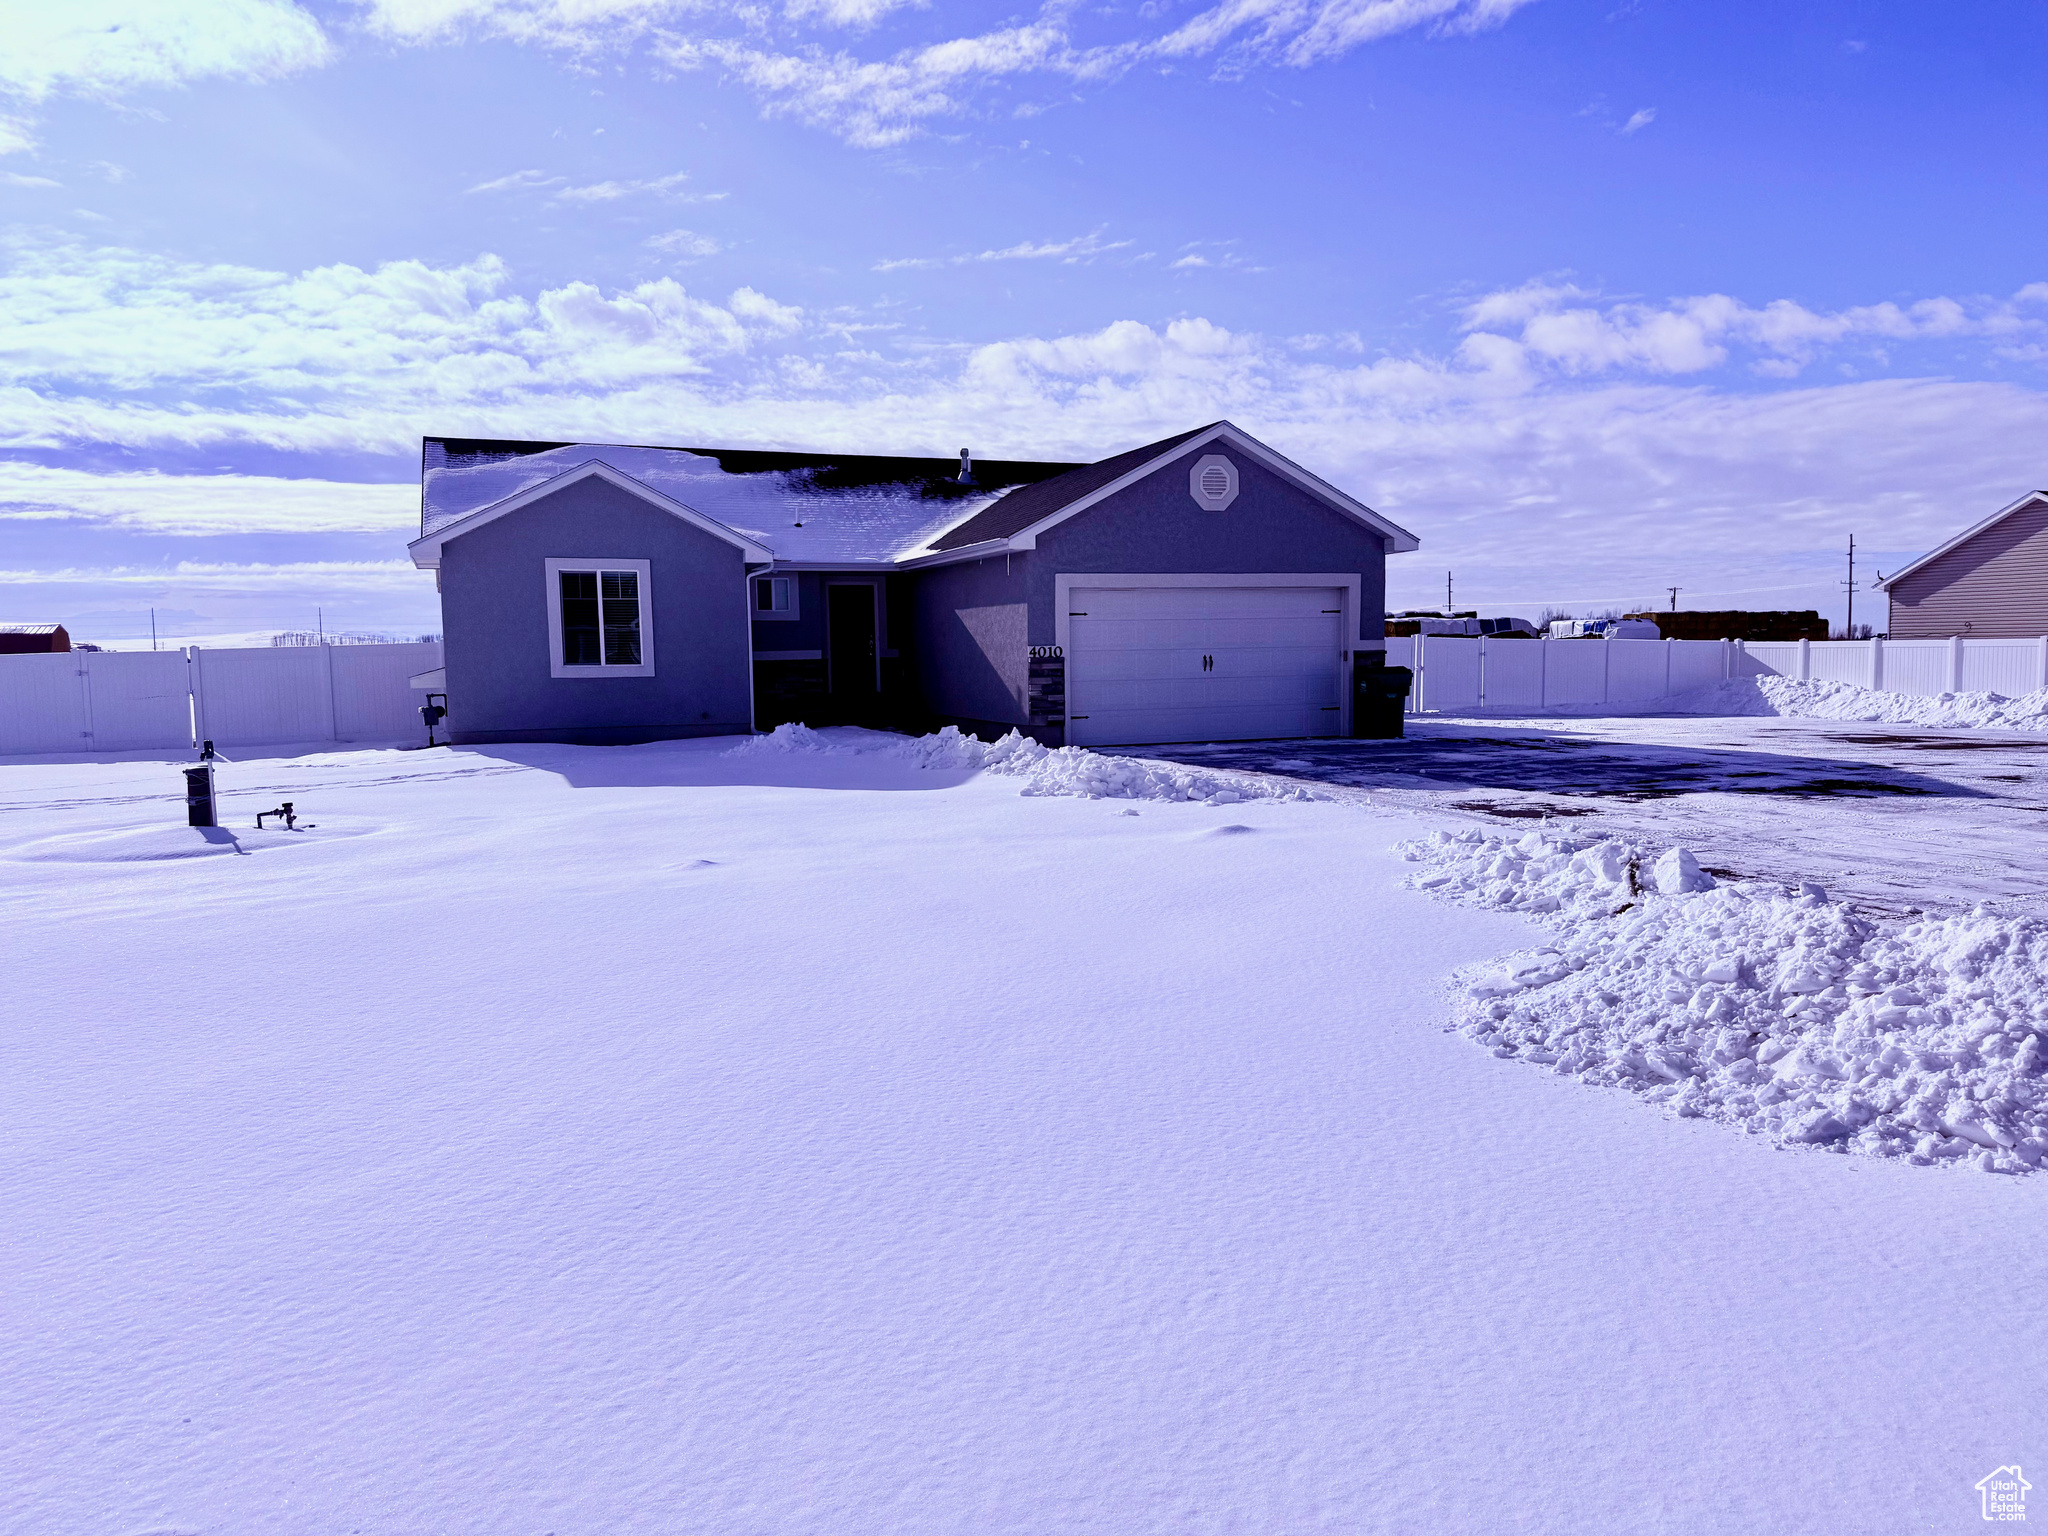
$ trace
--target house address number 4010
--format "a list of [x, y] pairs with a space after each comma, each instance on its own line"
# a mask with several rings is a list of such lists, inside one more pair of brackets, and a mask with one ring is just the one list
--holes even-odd
[[1033, 646], [1028, 648], [1028, 657], [1032, 660], [1063, 659], [1063, 648], [1057, 645], [1051, 646]]

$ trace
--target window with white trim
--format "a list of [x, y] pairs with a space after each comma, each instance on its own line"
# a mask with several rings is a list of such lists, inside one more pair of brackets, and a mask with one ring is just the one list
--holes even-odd
[[649, 677], [654, 675], [649, 561], [626, 559], [577, 559], [564, 557], [545, 560], [551, 676], [559, 678]]
[[760, 577], [754, 583], [755, 595], [753, 618], [757, 620], [793, 620], [799, 618], [797, 581], [792, 577]]

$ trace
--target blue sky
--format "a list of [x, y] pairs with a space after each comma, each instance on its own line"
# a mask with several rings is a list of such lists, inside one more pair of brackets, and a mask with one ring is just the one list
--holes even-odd
[[133, 645], [154, 606], [167, 636], [218, 638], [312, 625], [412, 634], [438, 628], [430, 580], [406, 564], [422, 433], [1091, 458], [1226, 415], [1418, 531], [1424, 549], [1392, 563], [1395, 605], [1438, 600], [1449, 567], [1461, 602], [1514, 612], [1654, 600], [1676, 582], [1684, 606], [1839, 607], [1839, 551], [1852, 531], [1879, 568], [1905, 560], [2048, 478], [2048, 171], [2037, 148], [2045, 17], [2037, 5], [1673, 5], [1644, 0], [1258, 0], [1022, 9], [849, 0], [683, 5], [664, 0], [167, 0], [0, 4], [0, 616], [65, 619], [81, 638]]

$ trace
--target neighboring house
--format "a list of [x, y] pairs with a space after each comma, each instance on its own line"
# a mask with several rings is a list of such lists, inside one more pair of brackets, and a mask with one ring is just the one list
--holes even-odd
[[1414, 536], [1224, 421], [1088, 465], [929, 459], [429, 438], [423, 444], [422, 535], [409, 548], [418, 567], [436, 570], [442, 604], [449, 724], [458, 743], [540, 740], [604, 743], [740, 732], [788, 721], [958, 725], [985, 734], [1017, 728], [1049, 744], [1336, 735], [1348, 731], [1353, 669], [1381, 662], [1385, 555], [1418, 547]]
[[67, 632], [60, 623], [0, 623], [0, 655], [13, 654], [68, 652], [73, 648]]
[[2034, 491], [1876, 584], [1890, 599], [1889, 638], [2029, 638], [2048, 635], [2048, 492]]

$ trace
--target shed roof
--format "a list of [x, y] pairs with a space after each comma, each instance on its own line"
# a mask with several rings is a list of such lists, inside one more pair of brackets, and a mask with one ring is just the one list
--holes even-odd
[[57, 623], [22, 623], [0, 622], [0, 634], [27, 635], [53, 635], [64, 627]]

